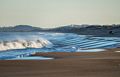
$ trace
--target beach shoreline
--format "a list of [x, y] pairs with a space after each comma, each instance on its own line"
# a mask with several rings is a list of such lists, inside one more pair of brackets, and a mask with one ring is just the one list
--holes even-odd
[[120, 53], [114, 51], [119, 51], [120, 49], [118, 48], [114, 49], [109, 49], [105, 51], [99, 52], [55, 52], [41, 53], [37, 53], [30, 56], [37, 56], [52, 57], [56, 59], [46, 60], [0, 60], [0, 77], [119, 77], [120, 75]]

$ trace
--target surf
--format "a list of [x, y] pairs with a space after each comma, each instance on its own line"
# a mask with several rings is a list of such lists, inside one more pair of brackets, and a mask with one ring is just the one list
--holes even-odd
[[19, 49], [32, 48], [41, 48], [45, 47], [49, 48], [53, 46], [53, 44], [49, 41], [45, 39], [44, 39], [40, 38], [42, 39], [32, 40], [25, 40], [23, 39], [19, 40], [21, 39], [17, 40], [4, 41], [0, 41], [0, 51], [10, 50], [15, 49]]

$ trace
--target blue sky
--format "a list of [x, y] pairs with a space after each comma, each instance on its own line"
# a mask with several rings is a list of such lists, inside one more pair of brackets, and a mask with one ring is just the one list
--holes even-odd
[[12, 26], [16, 25], [21, 24], [31, 25], [41, 27], [54, 27], [66, 25], [73, 24], [119, 24], [120, 22], [120, 0], [0, 0], [0, 26]]

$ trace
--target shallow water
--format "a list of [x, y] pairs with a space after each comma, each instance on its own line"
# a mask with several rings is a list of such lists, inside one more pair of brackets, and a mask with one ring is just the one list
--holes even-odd
[[0, 35], [0, 59], [4, 60], [8, 59], [12, 59], [17, 57], [24, 58], [27, 56], [28, 56], [37, 52], [95, 52], [104, 51], [105, 48], [115, 48], [120, 46], [120, 38], [116, 37], [96, 37], [81, 35], [79, 35], [71, 33], [56, 33], [38, 32], [1, 32]]
[[26, 57], [18, 57], [10, 59], [6, 59], [9, 60], [50, 60], [55, 58], [42, 57], [43, 56], [34, 56], [30, 57], [32, 56], [28, 56]]

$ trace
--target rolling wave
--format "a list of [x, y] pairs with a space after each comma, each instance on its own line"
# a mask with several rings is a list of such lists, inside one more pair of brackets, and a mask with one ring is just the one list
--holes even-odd
[[53, 46], [53, 44], [49, 41], [45, 39], [29, 40], [25, 40], [21, 39], [21, 41], [19, 38], [19, 40], [5, 41], [0, 41], [0, 51], [9, 50], [14, 49], [18, 49], [31, 48], [40, 48], [45, 47], [49, 48]]

